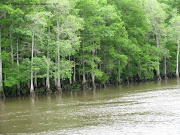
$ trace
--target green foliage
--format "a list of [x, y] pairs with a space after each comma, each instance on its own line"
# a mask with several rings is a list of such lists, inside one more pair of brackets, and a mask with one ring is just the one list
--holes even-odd
[[109, 76], [105, 73], [101, 74], [103, 75], [97, 77], [97, 82], [98, 80], [100, 84], [106, 84], [109, 79]]
[[17, 68], [17, 66], [13, 68], [9, 67], [11, 68], [6, 68], [6, 70], [4, 70], [4, 72], [6, 75], [6, 81], [4, 82], [4, 86], [6, 86], [11, 87], [20, 83], [27, 83], [30, 78], [31, 67], [30, 66], [30, 61], [31, 60], [27, 59], [25, 61], [21, 63]]
[[[83, 86], [81, 82], [97, 84], [118, 83], [125, 81], [138, 80], [146, 80], [154, 78], [158, 69], [163, 76], [164, 72], [164, 61], [166, 57], [167, 75], [171, 75], [175, 73], [176, 65], [177, 47], [180, 37], [180, 28], [179, 1], [173, 0], [83, 0], [30, 0], [13, 0], [14, 4], [8, 1], [0, 4], [0, 15], [1, 45], [0, 43], [3, 69], [3, 82], [7, 92], [15, 92], [17, 85], [27, 89], [32, 73], [34, 82], [36, 77], [43, 93], [44, 91], [44, 80], [49, 77], [51, 86], [55, 89], [57, 78], [61, 80], [62, 88], [67, 89], [77, 89]], [[38, 6], [32, 4], [39, 3], [45, 3], [48, 5]], [[72, 85], [67, 83], [72, 81]], [[31, 48], [34, 42], [33, 49]]]

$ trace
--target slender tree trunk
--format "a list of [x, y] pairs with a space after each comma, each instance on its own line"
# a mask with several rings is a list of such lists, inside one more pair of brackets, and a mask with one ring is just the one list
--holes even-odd
[[17, 64], [19, 70], [19, 42], [17, 37]]
[[[34, 73], [34, 88], [36, 90], [38, 86], [38, 82], [37, 82], [37, 72]], [[34, 41], [34, 49], [36, 47], [35, 41]], [[34, 52], [34, 57], [36, 57], [36, 51]], [[35, 39], [34, 39], [35, 40]]]
[[92, 78], [92, 84], [94, 90], [96, 88], [95, 81], [95, 75], [93, 73]]
[[[34, 89], [35, 91], [38, 87], [37, 73], [36, 71], [34, 74]], [[37, 56], [37, 52], [35, 50], [34, 52], [34, 57], [36, 57]], [[36, 43], [34, 38], [34, 51], [36, 47]]]
[[[50, 80], [49, 73], [50, 75], [49, 70], [50, 66], [48, 62], [47, 72], [46, 83], [46, 89], [47, 93], [52, 93], [52, 91], [50, 89], [50, 81], [49, 78]], [[50, 26], [48, 26], [48, 32], [49, 38], [50, 40]], [[49, 52], [47, 49], [47, 56], [48, 60], [50, 58], [49, 54]], [[49, 41], [48, 42], [48, 48], [49, 46]]]
[[38, 86], [37, 79], [37, 72], [35, 72], [34, 75], [34, 89], [36, 90]]
[[30, 95], [34, 95], [34, 91], [33, 78], [33, 69], [32, 68], [33, 64], [33, 60], [34, 46], [34, 30], [33, 28], [32, 42], [32, 47], [31, 54], [32, 52], [31, 57], [31, 82], [30, 91]]
[[[99, 70], [102, 71], [102, 65], [100, 61], [99, 66]], [[104, 82], [101, 82], [100, 84], [100, 88], [103, 86], [101, 85], [105, 86]], [[104, 59], [104, 58], [103, 57], [103, 59]]]
[[[4, 82], [6, 82], [6, 64], [7, 66], [6, 61], [4, 61], [4, 70], [5, 68], [4, 77]], [[6, 28], [4, 24], [4, 38], [6, 38]], [[5, 48], [5, 53], [6, 51], [6, 46]]]
[[[160, 71], [160, 67], [159, 63], [160, 65], [159, 61], [160, 60], [157, 61], [158, 63], [157, 76], [158, 80], [161, 80]], [[159, 48], [159, 37], [156, 33], [156, 40], [157, 48]], [[156, 56], [159, 57], [159, 55]]]
[[165, 55], [164, 62], [164, 69], [165, 79], [169, 78], [167, 76], [167, 59]]
[[[85, 59], [83, 58], [83, 63], [82, 61], [83, 69], [83, 81], [82, 79], [83, 90], [86, 89], [86, 82], [85, 69]], [[84, 14], [86, 13], [82, 12], [82, 18], [84, 18]], [[84, 49], [83, 51], [83, 55], [84, 57]], [[84, 44], [84, 39], [83, 42], [82, 44]], [[84, 30], [83, 33], [84, 35]], [[80, 76], [80, 72], [79, 75]], [[78, 78], [80, 79], [80, 77]], [[82, 47], [83, 49], [83, 46]]]
[[[93, 72], [92, 75], [92, 85], [94, 90], [96, 88], [95, 81], [95, 76]], [[92, 53], [93, 57], [94, 56], [95, 52], [95, 50], [93, 50]], [[94, 70], [94, 66], [92, 66], [92, 70]], [[94, 58], [92, 60], [92, 62], [94, 62]]]
[[13, 42], [12, 35], [12, 31], [10, 29], [10, 37], [11, 49], [11, 62], [13, 68], [14, 66], [14, 61], [13, 48]]
[[[85, 70], [85, 61], [83, 57], [83, 63], [82, 61], [83, 67], [83, 80], [82, 81], [83, 89], [86, 89], [86, 83]], [[83, 54], [84, 56], [84, 52], [83, 50]]]
[[74, 67], [73, 78], [73, 82], [75, 85], [76, 81], [76, 69], [75, 58], [74, 59]]
[[[72, 77], [70, 77], [69, 80], [70, 86], [72, 83]], [[69, 55], [69, 60], [70, 62], [71, 58]]]
[[[57, 68], [55, 71], [55, 78], [54, 79], [55, 87], [57, 87]], [[57, 67], [57, 57], [55, 57], [55, 67]]]
[[176, 77], [179, 78], [179, 38], [178, 40], [178, 46], [177, 51], [177, 55], [176, 68]]
[[[57, 46], [58, 50], [57, 48], [58, 58], [58, 62], [57, 60], [58, 68], [58, 73], [57, 84], [57, 88], [58, 92], [60, 92], [61, 94], [62, 90], [61, 86], [61, 82], [60, 78], [61, 80], [60, 69], [60, 54], [59, 50], [60, 52], [59, 45], [57, 45], [58, 47]], [[59, 35], [60, 37], [59, 26], [59, 22], [57, 19], [57, 41], [60, 42]]]
[[1, 46], [1, 27], [0, 30], [0, 97], [6, 96], [4, 95], [3, 86], [3, 82], [2, 69], [2, 59]]
[[[17, 39], [17, 63], [18, 73], [19, 75], [19, 46], [18, 37]], [[17, 84], [17, 95], [20, 96], [19, 87], [20, 89], [20, 84]]]

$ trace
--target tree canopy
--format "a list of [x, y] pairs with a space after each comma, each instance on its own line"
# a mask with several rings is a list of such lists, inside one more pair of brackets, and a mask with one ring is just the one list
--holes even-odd
[[26, 1], [22, 0], [14, 0], [13, 2], [9, 1], [4, 1], [0, 2], [0, 90], [0, 96], [7, 95], [23, 95], [37, 93], [41, 88], [45, 92], [61, 92], [61, 90], [94, 88], [113, 84], [119, 84], [127, 82], [158, 79], [176, 76], [179, 77], [179, 51], [180, 29], [180, 2], [176, 0], [74, 0], [30, 0]]

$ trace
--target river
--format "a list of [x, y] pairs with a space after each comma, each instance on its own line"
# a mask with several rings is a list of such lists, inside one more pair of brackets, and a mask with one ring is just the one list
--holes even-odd
[[167, 80], [169, 81], [155, 82], [149, 82], [135, 83], [128, 85], [124, 85], [102, 89], [94, 90], [80, 91], [66, 92], [61, 95], [41, 96], [37, 96], [34, 98], [27, 97], [13, 98], [8, 98], [5, 100], [0, 100], [0, 134], [9, 134], [11, 135], [18, 134], [22, 135], [27, 134], [41, 135], [42, 134], [56, 135], [126, 135], [180, 135], [180, 83], [175, 80]]

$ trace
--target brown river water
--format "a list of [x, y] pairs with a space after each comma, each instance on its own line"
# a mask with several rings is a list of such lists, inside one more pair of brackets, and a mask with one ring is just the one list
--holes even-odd
[[128, 85], [124, 85], [102, 89], [81, 91], [66, 92], [61, 95], [37, 96], [34, 98], [27, 97], [13, 98], [8, 98], [4, 100], [0, 100], [0, 134], [5, 135], [7, 134], [12, 135], [23, 135], [28, 134], [41, 135], [180, 135], [180, 83], [176, 80], [167, 80], [169, 81], [155, 82], [149, 82], [135, 83]]

